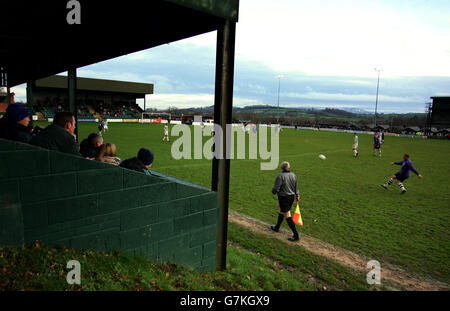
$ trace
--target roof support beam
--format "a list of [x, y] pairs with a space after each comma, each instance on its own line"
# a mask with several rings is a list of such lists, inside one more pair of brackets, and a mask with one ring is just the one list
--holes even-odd
[[70, 68], [68, 71], [68, 88], [69, 108], [70, 112], [74, 115], [76, 128], [75, 129], [74, 133], [76, 137], [77, 142], [78, 140], [78, 122], [77, 113], [78, 109], [77, 104], [77, 98], [76, 94], [77, 88], [77, 69], [75, 68]]
[[10, 105], [11, 103], [11, 93], [10, 88], [11, 87], [7, 86], [7, 104]]
[[[27, 106], [28, 109], [34, 116], [35, 112], [33, 106], [33, 82], [27, 82], [26, 86], [26, 90]], [[30, 124], [33, 125], [33, 120], [31, 117]]]
[[227, 132], [227, 124], [232, 124], [233, 89], [234, 77], [235, 45], [236, 23], [227, 19], [217, 32], [216, 65], [215, 98], [214, 111], [214, 122], [222, 127], [223, 136], [221, 143], [221, 151], [222, 155], [221, 159], [213, 158], [212, 168], [212, 190], [217, 192], [219, 212], [220, 213], [217, 233], [216, 269], [222, 271], [226, 269], [226, 255], [227, 241], [229, 197], [230, 165], [230, 160], [226, 153], [228, 149], [226, 146], [230, 143], [232, 132]]

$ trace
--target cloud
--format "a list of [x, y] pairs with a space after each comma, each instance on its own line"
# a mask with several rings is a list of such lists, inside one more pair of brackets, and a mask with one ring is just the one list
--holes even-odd
[[[151, 107], [161, 109], [166, 109], [170, 107], [185, 108], [193, 108], [206, 107], [214, 105], [214, 95], [212, 94], [198, 93], [200, 94], [162, 94], [146, 95], [146, 106], [147, 108]], [[248, 98], [234, 97], [234, 106], [244, 106], [262, 104], [257, 100]], [[137, 103], [143, 108], [143, 100]]]
[[[375, 98], [375, 94], [354, 94], [332, 93], [326, 93], [311, 92], [307, 93], [288, 93], [284, 95], [292, 98], [311, 99], [329, 101], [334, 101], [367, 102], [372, 102]], [[408, 103], [421, 100], [421, 98], [399, 97], [395, 96], [379, 95], [379, 102], [402, 103]]]
[[282, 1], [262, 0], [247, 0], [240, 3], [240, 20], [237, 31], [237, 45], [238, 57], [261, 61], [275, 71], [284, 72], [300, 71], [304, 73], [315, 75], [352, 76], [370, 77], [375, 75], [374, 67], [381, 65], [385, 70], [385, 75], [390, 77], [403, 76], [448, 76], [450, 71], [450, 63], [447, 52], [450, 47], [450, 2], [417, 0], [411, 5], [411, 1], [401, 0], [392, 1], [386, 0], [372, 1], [350, 0], [319, 0], [315, 1], [303, 0], [286, 0]]
[[20, 85], [11, 89], [12, 90], [10, 91], [15, 93], [15, 101], [19, 101], [26, 102], [26, 86], [27, 85], [23, 84], [21, 85]]

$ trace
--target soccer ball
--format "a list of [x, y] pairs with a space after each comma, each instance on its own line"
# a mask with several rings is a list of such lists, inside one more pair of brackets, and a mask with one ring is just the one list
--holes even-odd
[[326, 160], [326, 156], [322, 154], [320, 154], [319, 157], [321, 160]]

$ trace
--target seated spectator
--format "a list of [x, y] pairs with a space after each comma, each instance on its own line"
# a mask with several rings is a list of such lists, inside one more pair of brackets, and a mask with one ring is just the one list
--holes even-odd
[[88, 136], [88, 138], [83, 140], [80, 145], [80, 152], [83, 157], [90, 159], [95, 159], [96, 155], [99, 151], [99, 150], [103, 143], [103, 138], [100, 134], [96, 133], [93, 133]]
[[121, 159], [116, 156], [116, 145], [111, 143], [104, 143], [100, 148], [95, 158], [97, 161], [104, 162], [118, 166], [120, 164], [120, 160]]
[[32, 136], [35, 136], [44, 130], [45, 129], [41, 126], [37, 126], [39, 125], [35, 126], [32, 132]]
[[37, 146], [52, 150], [56, 150], [62, 152], [76, 155], [80, 156], [78, 143], [77, 143], [75, 138], [74, 131], [76, 126], [74, 117], [72, 113], [68, 112], [59, 112], [54, 116], [53, 124], [48, 126], [40, 133], [31, 139], [30, 143]]
[[32, 137], [29, 128], [30, 118], [30, 114], [28, 110], [23, 106], [19, 104], [12, 104], [9, 105], [3, 118], [0, 119], [0, 138], [27, 143], [31, 140]]
[[140, 172], [144, 173], [147, 175], [151, 175], [151, 172], [149, 170], [152, 165], [154, 158], [154, 154], [150, 150], [143, 148], [141, 148], [138, 153], [137, 157], [135, 157], [125, 160], [119, 164], [121, 167]]

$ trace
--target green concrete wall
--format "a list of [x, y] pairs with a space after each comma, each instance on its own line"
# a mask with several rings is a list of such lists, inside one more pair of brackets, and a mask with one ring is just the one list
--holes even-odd
[[98, 251], [108, 251], [121, 250], [136, 255], [144, 255], [154, 262], [171, 262], [194, 268], [200, 271], [211, 271], [215, 270], [216, 240], [216, 229], [218, 214], [216, 193], [209, 191], [205, 188], [162, 175], [156, 177], [98, 162], [15, 142], [0, 139], [0, 245], [30, 245], [37, 239], [50, 246], [65, 246], [78, 249], [92, 249]]

